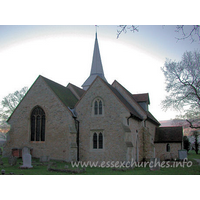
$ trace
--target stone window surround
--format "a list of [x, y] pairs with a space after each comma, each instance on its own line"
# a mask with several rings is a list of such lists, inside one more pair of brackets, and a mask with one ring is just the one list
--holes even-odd
[[[104, 130], [102, 129], [93, 129], [91, 130], [90, 131], [90, 151], [95, 152], [101, 152], [105, 151], [105, 137]], [[98, 148], [99, 142], [99, 134], [102, 133], [103, 137], [103, 148], [101, 149]], [[95, 132], [97, 135], [97, 149], [93, 149], [93, 136]]]
[[[100, 97], [98, 96], [94, 98], [92, 102], [92, 107], [91, 105], [92, 109], [92, 117], [103, 117], [104, 115], [104, 109], [105, 105], [103, 99]], [[101, 103], [102, 107], [102, 114], [99, 114], [99, 104], [101, 100], [102, 105]], [[95, 102], [97, 102], [97, 114], [95, 114]]]
[[[30, 143], [45, 143], [45, 139], [46, 125], [46, 114], [44, 110], [41, 106], [37, 105], [35, 106], [34, 106], [32, 110], [31, 110], [29, 122], [30, 122], [30, 134], [29, 133], [30, 137]], [[35, 137], [35, 140], [33, 140], [31, 139], [32, 135], [31, 134], [32, 134], [31, 125], [32, 127], [31, 123], [33, 111], [37, 108], [41, 109], [41, 110], [43, 113], [45, 122], [44, 123], [44, 131], [43, 129], [44, 133], [44, 140], [41, 140], [42, 138], [41, 139], [41, 135], [40, 136], [40, 141], [39, 139], [37, 142], [36, 139], [36, 135], [33, 137]], [[42, 118], [41, 116], [40, 124], [42, 127]], [[40, 130], [40, 135], [41, 133], [42, 129]], [[38, 114], [41, 115], [41, 114], [42, 113]], [[36, 132], [34, 133], [36, 134]]]

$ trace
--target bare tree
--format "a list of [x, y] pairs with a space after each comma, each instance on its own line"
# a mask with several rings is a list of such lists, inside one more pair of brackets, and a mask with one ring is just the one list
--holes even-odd
[[5, 120], [10, 116], [22, 99], [26, 93], [28, 89], [29, 88], [25, 87], [23, 88], [19, 91], [17, 91], [8, 95], [9, 96], [4, 97], [2, 101], [1, 102], [2, 107], [0, 111], [0, 117], [4, 120]]
[[185, 118], [190, 125], [191, 128], [200, 128], [199, 124], [200, 114], [200, 52], [195, 51], [193, 52], [184, 52], [181, 62], [176, 62], [169, 60], [166, 61], [164, 66], [165, 67], [161, 68], [165, 76], [166, 82], [166, 90], [169, 94], [162, 103], [164, 109], [166, 110], [171, 107], [177, 110], [181, 110], [185, 112], [182, 118]]
[[188, 27], [190, 28], [184, 28], [187, 27], [184, 25], [178, 25], [177, 24], [176, 29], [175, 31], [182, 34], [182, 37], [178, 38], [175, 39], [180, 40], [184, 40], [190, 38], [191, 42], [192, 42], [196, 41], [196, 37], [200, 42], [200, 25], [197, 25], [187, 26]]
[[139, 32], [138, 26], [132, 25], [119, 25], [117, 31], [117, 38], [119, 38], [119, 37], [123, 32], [126, 33], [128, 32], [126, 31], [132, 31], [134, 33], [135, 32]]
[[[196, 41], [200, 41], [200, 25], [176, 25], [175, 32], [180, 33], [180, 37], [175, 37], [178, 41], [181, 40], [190, 39], [192, 43], [193, 42]], [[133, 25], [119, 25], [117, 31], [117, 39], [123, 33], [127, 33], [127, 31], [132, 31], [133, 33], [135, 32], [139, 32], [139, 26]], [[161, 26], [164, 27], [166, 26]]]

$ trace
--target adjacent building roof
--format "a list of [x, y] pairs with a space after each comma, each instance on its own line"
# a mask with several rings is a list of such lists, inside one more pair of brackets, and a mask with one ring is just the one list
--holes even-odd
[[82, 86], [84, 90], [87, 90], [92, 83], [95, 79], [98, 76], [102, 78], [103, 80], [107, 81], [104, 75], [103, 67], [102, 65], [100, 53], [99, 48], [97, 36], [97, 32], [96, 35], [94, 48], [92, 64], [90, 75], [86, 81], [84, 82]]
[[79, 99], [80, 99], [85, 92], [86, 91], [70, 83], [67, 85], [67, 88], [69, 88], [75, 96]]
[[182, 142], [183, 136], [183, 132], [182, 127], [157, 127], [156, 130], [155, 136], [154, 143], [178, 143]]
[[149, 94], [148, 93], [145, 93], [141, 94], [134, 94], [132, 95], [134, 99], [138, 102], [148, 102], [146, 103], [150, 104]]

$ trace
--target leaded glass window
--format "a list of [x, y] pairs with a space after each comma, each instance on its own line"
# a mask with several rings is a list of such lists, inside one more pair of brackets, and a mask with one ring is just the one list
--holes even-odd
[[31, 141], [45, 141], [45, 113], [43, 109], [39, 106], [36, 106], [33, 110], [31, 114]]

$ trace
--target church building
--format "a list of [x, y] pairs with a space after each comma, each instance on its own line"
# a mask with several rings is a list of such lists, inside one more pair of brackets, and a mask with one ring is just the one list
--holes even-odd
[[[88, 78], [83, 84], [81, 88], [69, 83], [66, 87], [59, 84], [40, 75], [35, 81], [15, 110], [7, 121], [11, 126], [4, 149], [4, 156], [13, 155], [19, 157], [21, 156], [21, 149], [24, 147], [29, 147], [33, 157], [39, 158], [43, 156], [47, 156], [51, 159], [69, 161], [129, 161], [133, 160], [137, 161], [148, 160], [155, 157], [164, 158], [166, 155], [172, 158], [178, 157], [178, 152], [182, 147], [182, 129], [180, 128], [176, 132], [177, 136], [175, 141], [165, 137], [165, 132], [159, 128], [160, 124], [154, 116], [149, 112], [150, 99], [148, 93], [140, 94], [133, 94], [130, 92], [116, 80], [110, 85], [105, 77], [96, 33], [91, 71]], [[174, 128], [170, 128], [170, 137], [174, 137], [173, 132]], [[173, 147], [169, 148], [173, 143]], [[164, 135], [161, 138], [160, 134]]]

